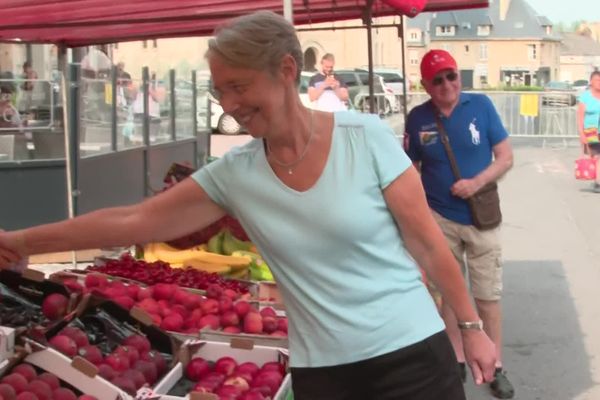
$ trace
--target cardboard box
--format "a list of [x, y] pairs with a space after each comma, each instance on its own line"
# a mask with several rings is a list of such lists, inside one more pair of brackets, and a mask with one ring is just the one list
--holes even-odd
[[11, 357], [13, 353], [15, 344], [15, 340], [16, 332], [14, 328], [8, 327], [0, 326], [0, 363], [5, 360]]
[[[266, 335], [241, 333], [237, 334], [229, 333], [221, 331], [217, 331], [208, 329], [204, 329], [199, 332], [198, 339], [211, 342], [220, 342], [229, 343], [243, 341], [250, 343], [254, 346], [261, 346], [287, 349], [289, 346], [287, 337], [281, 337]], [[186, 336], [181, 336], [180, 339], [184, 337]], [[184, 334], [177, 334], [178, 336]]]
[[[202, 357], [209, 361], [215, 361], [222, 357], [227, 356], [234, 358], [238, 363], [249, 362], [255, 362], [259, 367], [267, 362], [276, 361], [287, 364], [290, 355], [286, 349], [250, 345], [242, 342], [225, 343], [219, 342], [210, 342], [199, 340], [191, 340], [184, 343], [180, 351], [179, 362], [156, 386], [152, 393], [146, 392], [145, 396], [152, 397], [160, 396], [160, 400], [218, 400], [217, 396], [210, 394], [203, 394], [195, 393], [183, 397], [167, 395], [183, 376], [185, 367], [190, 360], [195, 357]], [[287, 373], [273, 400], [287, 400], [291, 392], [291, 375]], [[140, 398], [140, 392], [137, 397]]]
[[257, 299], [261, 302], [266, 302], [275, 303], [280, 305], [280, 307], [283, 307], [283, 298], [280, 292], [276, 282], [262, 281], [258, 283], [258, 288]]
[[[69, 251], [65, 252], [49, 253], [44, 254], [34, 255], [30, 256], [29, 261], [30, 264], [43, 264], [66, 263], [71, 263], [73, 259], [73, 252]], [[92, 261], [96, 257], [104, 254], [103, 250], [97, 249], [92, 249], [90, 250], [84, 250], [76, 251], [75, 254], [77, 261], [80, 262]]]
[[132, 399], [132, 397], [101, 377], [92, 373], [66, 356], [55, 350], [41, 345], [28, 339], [27, 343], [30, 347], [32, 352], [25, 357], [24, 361], [54, 374], [60, 379], [85, 394], [89, 394], [94, 396], [99, 400], [125, 400]]
[[44, 300], [48, 295], [57, 293], [65, 296], [68, 300], [66, 318], [71, 318], [76, 310], [84, 296], [74, 293], [69, 293], [64, 286], [56, 283], [45, 280], [45, 276], [42, 272], [30, 269], [26, 269], [20, 274], [10, 271], [4, 270], [0, 270], [0, 297], [4, 296], [4, 300], [7, 304], [13, 302], [21, 308], [24, 316], [35, 317], [40, 317], [39, 322], [42, 326], [34, 326], [34, 324], [21, 321], [15, 324], [4, 321], [4, 325], [10, 326], [19, 330], [28, 330], [30, 335], [33, 331], [43, 334], [47, 329], [51, 329], [54, 326], [62, 323], [61, 319], [52, 321], [48, 321], [41, 317], [41, 306]]

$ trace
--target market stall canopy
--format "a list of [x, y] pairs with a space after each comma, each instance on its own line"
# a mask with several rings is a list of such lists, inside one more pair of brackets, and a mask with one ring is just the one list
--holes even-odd
[[[179, 0], [175, 1], [155, 0], [55, 0], [42, 2], [38, 0], [3, 0], [0, 4], [0, 41], [39, 43], [54, 43], [72, 47], [97, 44], [158, 38], [211, 35], [217, 25], [232, 17], [260, 10], [271, 10], [283, 14], [283, 0]], [[389, 5], [403, 1], [365, 0], [293, 0], [293, 15], [295, 25], [301, 25], [362, 18], [367, 4], [373, 2], [372, 11], [374, 17], [397, 15], [401, 14], [401, 9]], [[487, 7], [490, 0], [427, 0], [423, 11], [438, 11], [467, 8]]]

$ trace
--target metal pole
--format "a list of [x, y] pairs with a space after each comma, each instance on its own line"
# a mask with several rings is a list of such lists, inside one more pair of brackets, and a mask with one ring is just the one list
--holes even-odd
[[111, 86], [112, 88], [111, 97], [111, 147], [112, 151], [117, 151], [117, 117], [118, 119], [117, 110], [117, 90], [119, 89], [117, 86], [117, 69], [115, 65], [113, 65], [111, 71]]
[[145, 147], [144, 150], [144, 195], [147, 196], [151, 195], [150, 186], [150, 169], [149, 162], [150, 140], [150, 127], [149, 104], [149, 69], [147, 66], [142, 68], [142, 79], [143, 101], [143, 142]]
[[[73, 161], [71, 157], [71, 143], [69, 139], [71, 135], [71, 131], [67, 98], [68, 97], [67, 93], [70, 81], [67, 77], [67, 68], [69, 64], [67, 58], [67, 48], [64, 46], [58, 46], [58, 67], [60, 71], [60, 76], [61, 80], [60, 84], [62, 101], [63, 121], [63, 131], [65, 142], [65, 171], [67, 187], [67, 214], [69, 218], [73, 218], [75, 215], [73, 203], [73, 193], [72, 176], [76, 174], [74, 171]], [[77, 267], [77, 253], [73, 251], [71, 253], [71, 264], [75, 270]]]
[[176, 140], [176, 92], [175, 88], [176, 76], [175, 70], [172, 68], [169, 72], [170, 101], [170, 130], [171, 140], [174, 141]]
[[78, 216], [78, 198], [79, 194], [78, 179], [79, 147], [80, 96], [80, 81], [81, 69], [79, 64], [69, 64], [69, 88], [68, 103], [69, 115], [68, 122], [69, 130], [68, 141], [69, 145], [68, 152], [69, 156], [70, 182], [71, 188], [70, 192], [72, 200], [72, 208], [73, 216]]
[[293, 24], [293, 0], [283, 0], [283, 15], [286, 20]]
[[364, 18], [366, 26], [367, 32], [368, 58], [369, 85], [369, 107], [370, 113], [376, 113], [379, 111], [375, 109], [375, 104], [373, 74], [373, 61], [372, 38], [372, 8], [373, 0], [369, 0], [366, 5]]
[[403, 110], [402, 110], [404, 118], [405, 123], [406, 123], [408, 111], [407, 108], [407, 87], [408, 81], [406, 73], [406, 68], [405, 45], [405, 17], [401, 15], [400, 20], [400, 25], [398, 28], [398, 33], [401, 40], [401, 51], [402, 65], [403, 87], [402, 106]]
[[197, 168], [205, 163], [205, 160], [199, 160], [198, 143], [198, 131], [197, 126], [198, 122], [197, 113], [197, 77], [196, 70], [193, 70], [191, 75], [192, 91], [192, 128], [194, 135], [195, 140], [196, 138], [195, 145], [196, 153], [194, 159], [194, 168]]

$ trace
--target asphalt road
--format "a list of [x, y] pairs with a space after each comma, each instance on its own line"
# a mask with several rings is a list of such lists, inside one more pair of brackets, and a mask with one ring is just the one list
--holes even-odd
[[[600, 266], [600, 195], [589, 191], [590, 183], [575, 180], [573, 176], [574, 160], [579, 156], [579, 146], [575, 143], [513, 140], [515, 162], [513, 168], [500, 184], [504, 221], [502, 231], [504, 266], [504, 365], [516, 389], [516, 400], [600, 400]], [[466, 388], [469, 400], [492, 399], [487, 387], [475, 387], [470, 378]], [[232, 142], [242, 143], [246, 139], [213, 140], [213, 150], [221, 151]], [[402, 133], [402, 117], [397, 115], [387, 119], [398, 135]]]

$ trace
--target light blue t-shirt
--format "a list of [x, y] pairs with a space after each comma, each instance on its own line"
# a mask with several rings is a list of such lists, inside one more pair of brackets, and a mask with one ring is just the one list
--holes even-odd
[[382, 190], [407, 169], [411, 164], [391, 129], [375, 116], [367, 116], [352, 112], [334, 113], [335, 121], [331, 150], [323, 172], [314, 186], [303, 193], [293, 190], [280, 181], [268, 164], [261, 140], [254, 140], [197, 171], [193, 177], [214, 201], [238, 219], [271, 268], [282, 293], [289, 318], [290, 363], [294, 367], [316, 367], [337, 365], [359, 361], [381, 355], [418, 342], [444, 329], [443, 323], [413, 261], [406, 251], [398, 228], [384, 200]]
[[579, 96], [579, 101], [585, 104], [584, 125], [584, 129], [591, 128], [600, 128], [600, 99], [593, 96], [590, 90], [587, 90]]

